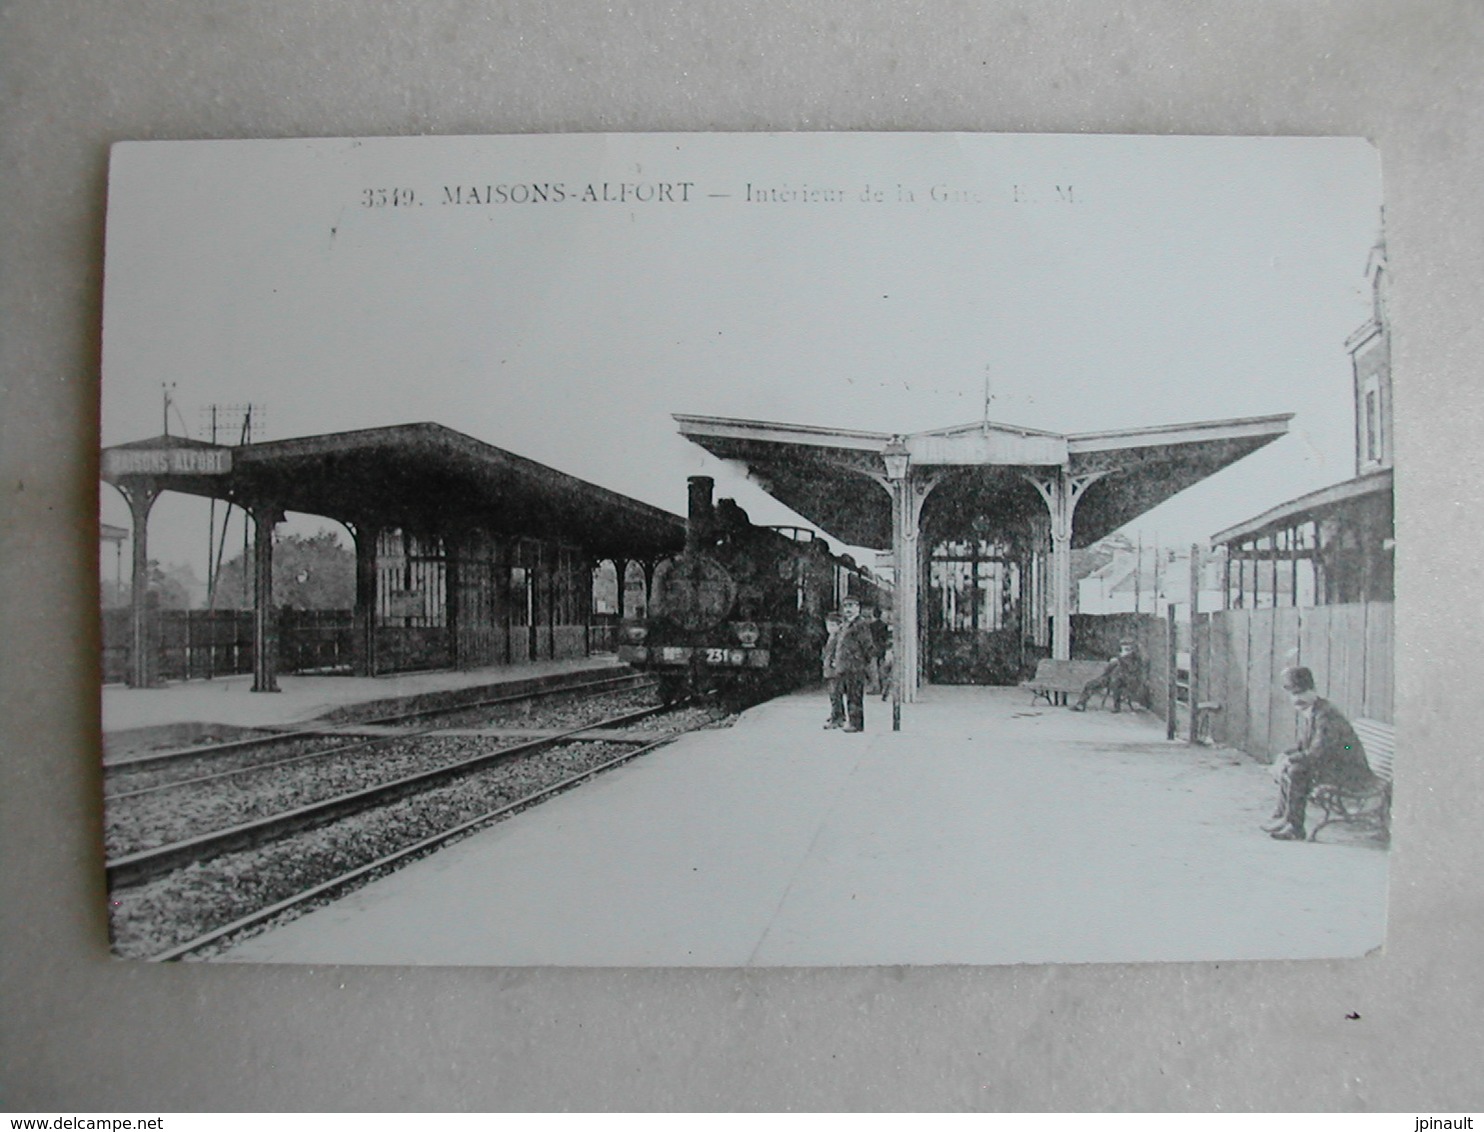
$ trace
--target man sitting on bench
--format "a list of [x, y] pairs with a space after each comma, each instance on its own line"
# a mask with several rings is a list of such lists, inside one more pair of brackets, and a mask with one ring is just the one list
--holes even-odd
[[1084, 685], [1080, 700], [1071, 709], [1075, 711], [1085, 711], [1091, 696], [1098, 692], [1111, 693], [1114, 701], [1113, 712], [1119, 713], [1125, 698], [1133, 708], [1141, 684], [1142, 664], [1133, 640], [1126, 638], [1120, 642], [1119, 654], [1111, 659], [1100, 675]]
[[1286, 753], [1273, 768], [1280, 787], [1280, 799], [1272, 821], [1263, 827], [1275, 840], [1304, 841], [1307, 802], [1314, 786], [1332, 784], [1348, 790], [1365, 790], [1375, 782], [1362, 745], [1349, 721], [1332, 703], [1317, 696], [1313, 675], [1308, 667], [1292, 667], [1283, 673], [1283, 685], [1298, 712], [1298, 746]]

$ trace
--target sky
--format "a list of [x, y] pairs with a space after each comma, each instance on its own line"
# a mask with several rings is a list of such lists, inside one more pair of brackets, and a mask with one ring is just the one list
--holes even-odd
[[[1294, 496], [1354, 474], [1352, 380], [1344, 340], [1370, 316], [1366, 261], [1381, 226], [1378, 154], [1364, 139], [911, 134], [669, 135], [664, 134], [123, 143], [113, 149], [109, 191], [101, 391], [104, 446], [160, 434], [164, 385], [171, 385], [170, 431], [205, 439], [208, 406], [259, 405], [259, 440], [430, 420], [679, 514], [685, 511], [685, 476], [708, 473], [760, 523], [800, 521], [734, 469], [678, 436], [673, 412], [905, 433], [978, 420], [991, 420], [1067, 433], [1292, 412], [1291, 434], [1137, 519], [1127, 530], [1168, 545], [1193, 543]], [[150, 556], [205, 572], [208, 510], [204, 500], [164, 496], [150, 519]], [[128, 526], [123, 499], [102, 485], [101, 519]], [[286, 529], [312, 532], [329, 521], [292, 516]]]

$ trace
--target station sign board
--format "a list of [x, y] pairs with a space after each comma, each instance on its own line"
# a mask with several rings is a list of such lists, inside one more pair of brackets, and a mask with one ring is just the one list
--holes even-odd
[[172, 447], [168, 448], [122, 448], [106, 449], [102, 454], [102, 475], [107, 478], [115, 478], [127, 475], [226, 475], [232, 472], [232, 454], [229, 448]]

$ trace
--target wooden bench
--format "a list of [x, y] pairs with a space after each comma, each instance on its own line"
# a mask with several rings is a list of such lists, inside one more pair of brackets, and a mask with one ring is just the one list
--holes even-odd
[[1382, 840], [1389, 840], [1389, 830], [1395, 738], [1394, 725], [1362, 718], [1352, 720], [1352, 725], [1363, 746], [1367, 761], [1376, 779], [1372, 784], [1361, 790], [1345, 789], [1332, 784], [1322, 784], [1311, 790], [1309, 802], [1323, 811], [1324, 817], [1309, 834], [1309, 841], [1316, 840], [1318, 833], [1329, 824], [1342, 823], [1373, 831]]
[[1039, 698], [1045, 698], [1048, 705], [1065, 704], [1067, 695], [1074, 693], [1080, 695], [1086, 684], [1102, 675], [1107, 665], [1107, 661], [1059, 660], [1045, 658], [1038, 662], [1035, 674], [1031, 680], [1021, 682], [1020, 687], [1032, 692], [1032, 705]]

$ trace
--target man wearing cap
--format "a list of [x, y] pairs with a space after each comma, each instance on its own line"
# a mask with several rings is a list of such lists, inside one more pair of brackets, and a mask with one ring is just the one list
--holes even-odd
[[1280, 800], [1272, 822], [1263, 827], [1276, 840], [1305, 841], [1306, 806], [1311, 790], [1319, 784], [1333, 784], [1343, 788], [1363, 790], [1375, 781], [1363, 748], [1350, 723], [1335, 705], [1317, 695], [1313, 674], [1307, 667], [1292, 667], [1283, 673], [1283, 686], [1298, 713], [1297, 728], [1298, 746], [1286, 753], [1273, 769], [1280, 785]]
[[863, 704], [865, 680], [875, 653], [870, 627], [861, 618], [861, 605], [857, 599], [848, 598], [842, 602], [843, 625], [826, 646], [822, 660], [825, 671], [834, 673], [846, 708], [846, 721], [843, 731], [860, 733], [864, 728]]
[[1111, 692], [1114, 701], [1113, 712], [1120, 713], [1124, 699], [1133, 707], [1142, 683], [1142, 663], [1132, 639], [1126, 638], [1120, 642], [1119, 654], [1111, 659], [1100, 675], [1085, 684], [1079, 701], [1071, 708], [1075, 711], [1085, 711], [1090, 697], [1097, 692]]
[[830, 714], [824, 729], [837, 729], [843, 726], [846, 718], [843, 697], [838, 674], [835, 667], [838, 637], [843, 626], [843, 620], [839, 612], [829, 611], [825, 617], [827, 639], [821, 653], [822, 677], [830, 702]]

